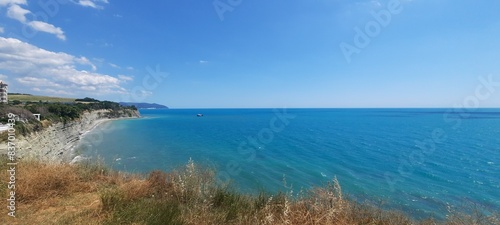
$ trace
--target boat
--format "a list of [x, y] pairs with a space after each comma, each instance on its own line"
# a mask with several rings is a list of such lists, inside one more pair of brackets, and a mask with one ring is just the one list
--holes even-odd
[[197, 114], [197, 117], [203, 117], [203, 114]]

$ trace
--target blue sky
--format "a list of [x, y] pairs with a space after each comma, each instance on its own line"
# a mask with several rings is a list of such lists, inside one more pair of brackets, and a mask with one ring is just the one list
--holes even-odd
[[[92, 97], [104, 100], [154, 102], [177, 108], [316, 107], [451, 107], [463, 105], [486, 107], [500, 107], [500, 42], [500, 1], [453, 0], [319, 0], [315, 1], [297, 0], [212, 0], [208, 1], [180, 0], [153, 1], [81, 0], [0, 0], [0, 79], [9, 84], [9, 91], [53, 96], [76, 97]], [[496, 85], [481, 89], [485, 79]], [[477, 88], [482, 94], [478, 97]]]

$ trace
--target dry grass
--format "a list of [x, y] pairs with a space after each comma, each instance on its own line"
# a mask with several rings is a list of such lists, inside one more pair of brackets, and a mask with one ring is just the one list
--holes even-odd
[[19, 173], [17, 184], [18, 191], [16, 193], [22, 203], [27, 203], [41, 199], [48, 199], [59, 196], [65, 196], [77, 192], [81, 192], [85, 190], [91, 191], [96, 190], [90, 187], [89, 183], [80, 182], [80, 178], [73, 167], [69, 165], [60, 165], [42, 164], [35, 162], [20, 163], [17, 169]]
[[[376, 224], [380, 225], [421, 224], [427, 225], [436, 224], [458, 225], [473, 224], [500, 224], [498, 213], [487, 216], [475, 208], [465, 214], [455, 213], [446, 221], [438, 222], [431, 220], [413, 221], [401, 213], [383, 210], [379, 208], [350, 201], [343, 196], [340, 184], [335, 179], [326, 186], [295, 194], [291, 191], [272, 195], [264, 193], [254, 196], [244, 195], [224, 186], [217, 185], [213, 171], [198, 168], [191, 160], [185, 167], [170, 173], [155, 170], [145, 177], [110, 171], [98, 164], [94, 165], [50, 165], [37, 162], [22, 162], [18, 166], [17, 207], [17, 219], [6, 218], [6, 208], [2, 207], [0, 224], [213, 224]], [[5, 163], [1, 162], [1, 177], [7, 177]], [[2, 178], [0, 184], [2, 193], [6, 192], [6, 185]]]
[[22, 102], [40, 102], [38, 101], [47, 102], [73, 102], [76, 100], [73, 98], [69, 98], [53, 97], [45, 96], [25, 95], [15, 95], [9, 94], [8, 98], [10, 102], [11, 101], [18, 100]]

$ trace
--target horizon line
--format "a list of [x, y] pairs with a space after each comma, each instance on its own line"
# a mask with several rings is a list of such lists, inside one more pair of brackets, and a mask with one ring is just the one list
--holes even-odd
[[[279, 108], [283, 109], [471, 109], [469, 110], [478, 109], [500, 109], [500, 106], [496, 107], [458, 107], [460, 108], [454, 107], [198, 107], [200, 108], [192, 107], [170, 107], [166, 106], [169, 108], [153, 108], [156, 109], [275, 109]], [[149, 109], [147, 108], [141, 108], [144, 109]]]

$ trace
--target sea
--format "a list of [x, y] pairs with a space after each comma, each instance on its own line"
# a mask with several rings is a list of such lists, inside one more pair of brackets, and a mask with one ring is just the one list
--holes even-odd
[[325, 185], [337, 178], [345, 195], [354, 200], [393, 210], [399, 210], [416, 219], [428, 218], [445, 219], [451, 211], [474, 208], [486, 212], [500, 212], [500, 109], [293, 109], [278, 108], [274, 109], [147, 109], [139, 110], [143, 118], [118, 120], [104, 123], [83, 137], [75, 152], [87, 158], [103, 160], [107, 166], [123, 171], [138, 173], [146, 173], [153, 170], [171, 171], [183, 167], [191, 160], [198, 164], [217, 171], [216, 180], [222, 184], [229, 183], [239, 191], [251, 194], [263, 191], [273, 193], [284, 191], [296, 193]]

